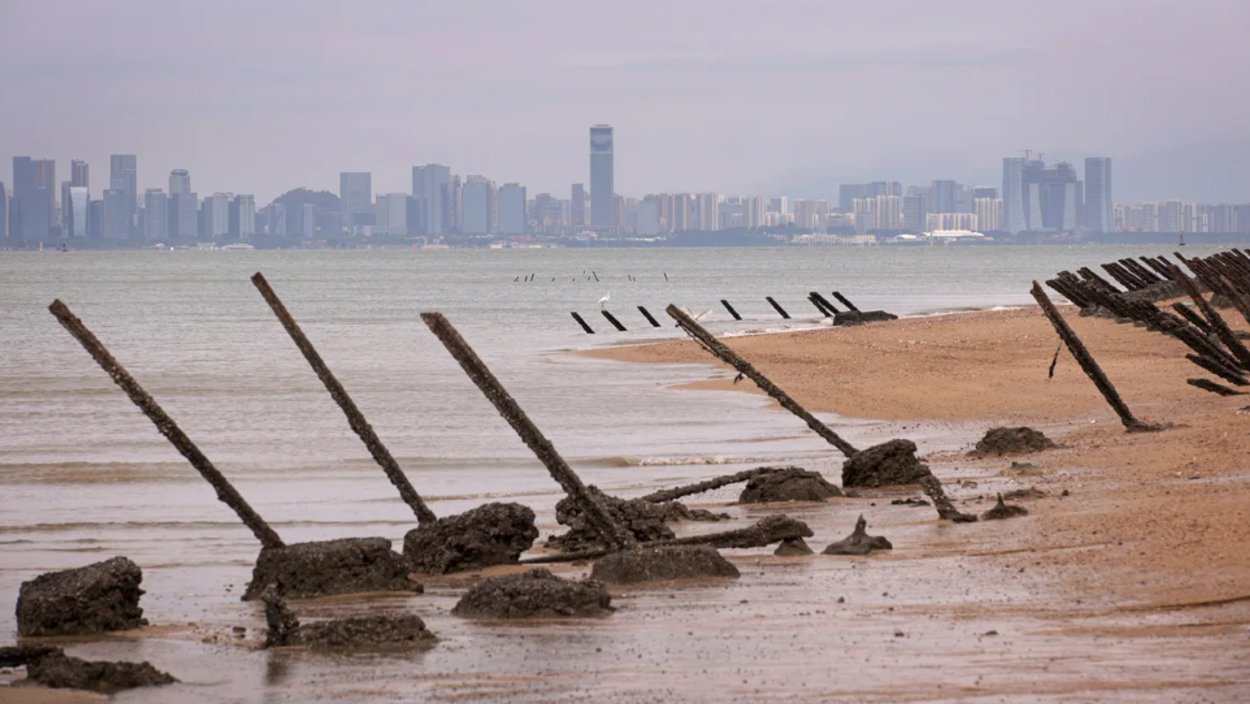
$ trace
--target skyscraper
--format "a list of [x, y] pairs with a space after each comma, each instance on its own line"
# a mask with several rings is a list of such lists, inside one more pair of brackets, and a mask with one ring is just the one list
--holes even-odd
[[374, 220], [373, 203], [370, 172], [340, 172], [340, 213], [342, 226], [350, 232], [372, 225]]
[[[109, 189], [118, 193], [113, 197], [114, 206], [113, 211], [106, 215], [106, 219], [115, 218], [109, 225], [124, 228], [124, 231], [118, 232], [116, 236], [124, 238], [134, 234], [138, 200], [137, 183], [137, 156], [131, 155], [110, 155], [110, 176]], [[109, 200], [106, 193], [106, 211], [109, 211]]]
[[79, 160], [72, 160], [71, 165], [71, 175], [70, 186], [88, 188], [89, 186], [89, 166], [85, 161]]
[[1025, 159], [1017, 157], [1008, 157], [1003, 159], [1003, 171], [1002, 194], [1003, 205], [1002, 220], [1003, 230], [1013, 235], [1026, 230], [1026, 220], [1024, 208], [1023, 174]]
[[1114, 229], [1111, 179], [1112, 171], [1111, 159], [1106, 157], [1091, 157], [1085, 159], [1084, 171], [1085, 181], [1085, 229], [1090, 232], [1109, 232]]
[[1082, 210], [1081, 203], [1083, 192], [1075, 170], [1069, 163], [1062, 162], [1052, 168], [1047, 168], [1042, 160], [1031, 160], [1024, 163], [1022, 173], [1022, 197], [1026, 230], [1045, 230], [1066, 231], [1075, 229], [1078, 224], [1078, 215]]
[[452, 209], [451, 176], [450, 167], [438, 164], [428, 164], [424, 166], [413, 166], [412, 171], [412, 195], [417, 201], [417, 210], [420, 222], [407, 223], [410, 234], [440, 235], [450, 231], [450, 220], [449, 213]]
[[229, 235], [229, 210], [231, 195], [224, 193], [216, 193], [205, 198], [201, 204], [202, 222], [202, 235], [208, 239], [217, 239]]
[[493, 182], [481, 175], [470, 175], [466, 179], [461, 192], [462, 209], [461, 224], [462, 233], [466, 235], [483, 235], [492, 233], [495, 207], [495, 188]]
[[509, 183], [503, 185], [498, 192], [498, 232], [507, 235], [525, 234], [528, 230], [528, 220], [526, 212], [527, 196], [525, 187], [515, 183]]
[[932, 180], [930, 188], [928, 206], [928, 211], [940, 213], [956, 212], [957, 193], [960, 185], [954, 180]]
[[169, 179], [169, 195], [172, 196], [191, 193], [191, 182], [189, 172], [183, 169], [175, 169], [170, 172]]
[[51, 240], [56, 183], [55, 174], [55, 162], [50, 159], [33, 159], [29, 157], [13, 157], [13, 194], [10, 204], [10, 238], [32, 242]]
[[614, 232], [617, 228], [615, 203], [613, 129], [610, 125], [599, 124], [590, 127], [590, 154], [591, 228], [602, 234]]
[[586, 225], [586, 196], [584, 184], [580, 183], [573, 183], [571, 190], [570, 217], [570, 225], [574, 228], [584, 228]]
[[256, 214], [254, 196], [249, 194], [240, 194], [235, 196], [230, 203], [229, 212], [229, 233], [232, 238], [247, 241], [256, 231]]
[[87, 185], [76, 186], [69, 182], [63, 187], [62, 204], [63, 217], [62, 222], [63, 235], [68, 239], [86, 238], [88, 234], [88, 220], [89, 198]]
[[169, 218], [168, 207], [168, 199], [164, 191], [158, 188], [146, 189], [144, 196], [143, 221], [143, 239], [150, 242], [164, 242], [168, 227]]
[[0, 181], [0, 242], [7, 240], [9, 233], [9, 197], [4, 183]]

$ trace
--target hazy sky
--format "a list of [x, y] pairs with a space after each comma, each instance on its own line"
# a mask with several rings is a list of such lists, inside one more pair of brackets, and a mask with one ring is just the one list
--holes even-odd
[[1123, 0], [820, 2], [701, 2], [680, 0], [439, 2], [241, 2], [0, 0], [0, 160], [0, 180], [9, 182], [12, 155], [54, 156], [60, 179], [68, 179], [70, 157], [90, 161], [94, 194], [107, 185], [108, 153], [138, 153], [140, 188], [165, 185], [170, 168], [189, 168], [195, 190], [254, 193], [261, 204], [299, 184], [337, 191], [339, 170], [372, 170], [375, 193], [409, 191], [412, 164], [434, 162], [567, 197], [570, 182], [588, 180], [587, 127], [599, 121], [615, 125], [617, 192], [718, 191], [831, 197], [839, 180], [895, 179], [918, 184], [937, 177], [997, 185], [1001, 158], [1031, 147], [1054, 158], [1115, 157], [1115, 199], [1250, 200], [1250, 3], [1246, 0]]

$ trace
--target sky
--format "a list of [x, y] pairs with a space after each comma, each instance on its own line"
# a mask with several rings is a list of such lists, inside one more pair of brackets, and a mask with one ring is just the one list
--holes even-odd
[[90, 161], [93, 195], [107, 185], [108, 154], [137, 153], [140, 188], [165, 187], [170, 169], [188, 168], [196, 192], [253, 193], [261, 204], [297, 185], [337, 191], [339, 171], [372, 171], [374, 193], [409, 192], [413, 164], [444, 163], [460, 174], [478, 174], [567, 198], [570, 183], [588, 181], [588, 126], [600, 122], [615, 126], [616, 191], [628, 195], [695, 191], [835, 198], [837, 183], [889, 179], [915, 185], [950, 177], [971, 185], [1001, 183], [1001, 157], [1041, 151], [1048, 161], [1112, 156], [1115, 200], [1250, 201], [1250, 2], [1240, 0], [1050, 0], [1046, 2], [897, 0], [893, 2], [694, 0], [359, 1], [0, 0], [0, 181], [9, 181], [12, 155], [57, 158], [58, 179], [67, 180], [71, 157]]

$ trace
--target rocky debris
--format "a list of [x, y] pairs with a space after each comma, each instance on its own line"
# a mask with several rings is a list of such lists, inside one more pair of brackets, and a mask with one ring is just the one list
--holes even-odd
[[801, 556], [814, 554], [812, 548], [805, 542], [803, 538], [789, 538], [781, 542], [774, 552], [774, 555], [781, 556]]
[[889, 540], [881, 536], [871, 536], [866, 533], [866, 519], [861, 515], [858, 519], [852, 534], [842, 540], [832, 543], [823, 550], [821, 554], [830, 555], [866, 555], [875, 550], [888, 550], [893, 548]]
[[493, 565], [517, 563], [520, 554], [531, 547], [539, 532], [535, 526], [535, 513], [529, 508], [517, 503], [488, 503], [460, 514], [442, 518], [409, 531], [404, 537], [404, 554], [414, 571], [430, 574], [440, 574], [485, 568]]
[[[606, 494], [592, 484], [586, 488], [598, 498], [613, 518], [628, 529], [639, 543], [673, 539], [676, 534], [665, 524], [679, 520], [717, 521], [730, 518], [727, 514], [718, 514], [700, 509], [690, 509], [678, 501], [651, 502], [644, 499], [624, 499]], [[556, 520], [570, 529], [563, 534], [551, 537], [546, 541], [546, 546], [568, 552], [576, 552], [605, 548], [599, 534], [585, 517], [579, 504], [567, 497], [556, 504]]]
[[872, 311], [839, 311], [835, 313], [833, 320], [833, 325], [838, 326], [844, 326], [857, 325], [872, 322], [876, 322], [896, 320], [899, 316], [880, 310], [874, 310]]
[[1026, 488], [1011, 490], [1002, 494], [1002, 497], [1006, 500], [1016, 500], [1037, 499], [1042, 498], [1048, 495], [1046, 491], [1037, 489], [1034, 487], [1028, 487]]
[[26, 666], [28, 681], [52, 688], [68, 688], [92, 691], [107, 694], [138, 687], [163, 685], [178, 682], [174, 677], [157, 669], [148, 662], [89, 661], [66, 655], [60, 647], [23, 647], [0, 647], [0, 666], [9, 667]]
[[753, 476], [748, 480], [739, 497], [739, 503], [748, 504], [793, 501], [823, 501], [829, 498], [842, 496], [841, 490], [836, 486], [828, 482], [820, 473], [793, 466], [772, 468], [772, 471]]
[[919, 480], [921, 488], [932, 501], [941, 519], [950, 520], [957, 523], [962, 522], [974, 522], [978, 520], [977, 516], [960, 512], [946, 494], [939, 480], [930, 472]]
[[998, 520], [1027, 515], [1028, 511], [1022, 507], [1013, 505], [1009, 505], [1004, 502], [1003, 496], [1000, 492], [997, 499], [997, 504], [992, 508], [981, 515], [981, 520]]
[[1055, 443], [1049, 439], [1041, 432], [1028, 427], [999, 427], [991, 428], [977, 444], [975, 450], [970, 454], [977, 457], [996, 456], [1034, 452], [1056, 447]]
[[717, 548], [748, 548], [761, 547], [786, 540], [813, 536], [813, 532], [805, 522], [781, 514], [767, 516], [761, 519], [755, 524], [746, 528], [715, 533], [683, 537], [670, 542], [670, 544], [689, 545], [705, 545]]
[[432, 647], [437, 641], [436, 636], [427, 630], [422, 619], [412, 614], [361, 616], [302, 624], [280, 596], [270, 588], [260, 595], [264, 600], [268, 630], [265, 647], [303, 646], [315, 649], [362, 649], [425, 648]]
[[392, 550], [390, 540], [379, 537], [367, 538], [349, 538], [299, 543], [276, 548], [263, 548], [258, 556], [251, 581], [244, 595], [243, 600], [257, 599], [271, 584], [281, 596], [298, 598], [371, 591], [422, 591], [422, 585], [409, 579], [409, 565], [402, 555]]
[[511, 619], [518, 618], [577, 616], [594, 616], [611, 612], [611, 599], [604, 584], [593, 579], [578, 581], [558, 577], [545, 569], [533, 569], [524, 573], [486, 578], [474, 585], [453, 608], [452, 613], [462, 617]]
[[139, 602], [143, 591], [139, 587], [142, 580], [142, 571], [133, 561], [120, 556], [78, 568], [46, 573], [21, 584], [16, 609], [19, 636], [72, 635], [124, 630], [146, 625]]
[[891, 505], [922, 506], [927, 506], [931, 505], [930, 502], [920, 498], [912, 497], [896, 499], [891, 501]]
[[842, 484], [843, 488], [856, 487], [866, 487], [873, 488], [885, 486], [913, 484], [929, 473], [928, 467], [919, 461], [916, 455], [917, 446], [911, 441], [904, 439], [895, 439], [859, 451], [844, 462], [842, 469]]
[[736, 567], [717, 552], [714, 548], [707, 546], [656, 546], [634, 548], [609, 554], [595, 563], [590, 575], [592, 579], [612, 584], [634, 583], [657, 580], [700, 578], [738, 578], [740, 574]]

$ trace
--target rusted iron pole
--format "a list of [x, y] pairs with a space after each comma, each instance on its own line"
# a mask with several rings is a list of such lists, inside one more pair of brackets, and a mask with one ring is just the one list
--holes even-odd
[[69, 309], [63, 302], [57, 299], [48, 308], [56, 318], [158, 429], [216, 491], [218, 499], [230, 507], [261, 543], [264, 548], [277, 548], [285, 546], [277, 533], [259, 516], [202, 452], [93, 334]]
[[1173, 279], [1190, 297], [1208, 321], [1220, 341], [1237, 360], [1240, 366], [1244, 369], [1250, 370], [1250, 350], [1236, 337], [1223, 318], [1206, 300], [1198, 290], [1193, 281], [1177, 267], [1173, 266], [1171, 270]]
[[421, 318], [470, 378], [544, 465], [570, 498], [578, 504], [591, 524], [611, 549], [616, 550], [631, 547], [637, 544], [632, 533], [613, 518], [606, 508], [587, 488], [550, 442], [534, 424], [475, 352], [441, 313], [421, 313]]
[[[804, 523], [782, 514], [767, 517], [746, 528], [644, 542], [643, 547], [687, 546], [706, 545], [721, 549], [742, 549], [760, 547], [787, 540], [812, 536], [812, 530]], [[590, 549], [581, 551], [539, 556], [520, 560], [520, 564], [537, 564], [578, 561], [603, 557], [611, 551], [600, 549]]]
[[669, 489], [660, 490], [641, 497], [643, 501], [655, 503], [675, 500], [682, 497], [713, 490], [725, 486], [746, 481], [755, 476], [775, 471], [774, 467], [759, 467], [729, 475], [725, 475], [702, 481]]
[[803, 419], [809, 427], [828, 442], [833, 445], [848, 458], [857, 453], [858, 449], [842, 438], [820, 421], [744, 359], [715, 337], [690, 316], [674, 305], [669, 305], [665, 311], [689, 334], [713, 355], [725, 362], [750, 379], [784, 408]]
[[1136, 419], [1102, 370], [1076, 334], [1058, 312], [1040, 285], [1034, 280], [1031, 293], [1067, 347], [1084, 371], [1119, 417], [1124, 426], [1131, 432], [1147, 431], [1158, 429]]
[[349, 425], [362, 441], [373, 458], [399, 492], [400, 496], [413, 512], [421, 525], [431, 524], [437, 520], [436, 516], [419, 495], [393, 457], [344, 388], [330, 370], [312, 344], [262, 274], [257, 272], [251, 280], [334, 400], [346, 415]]

